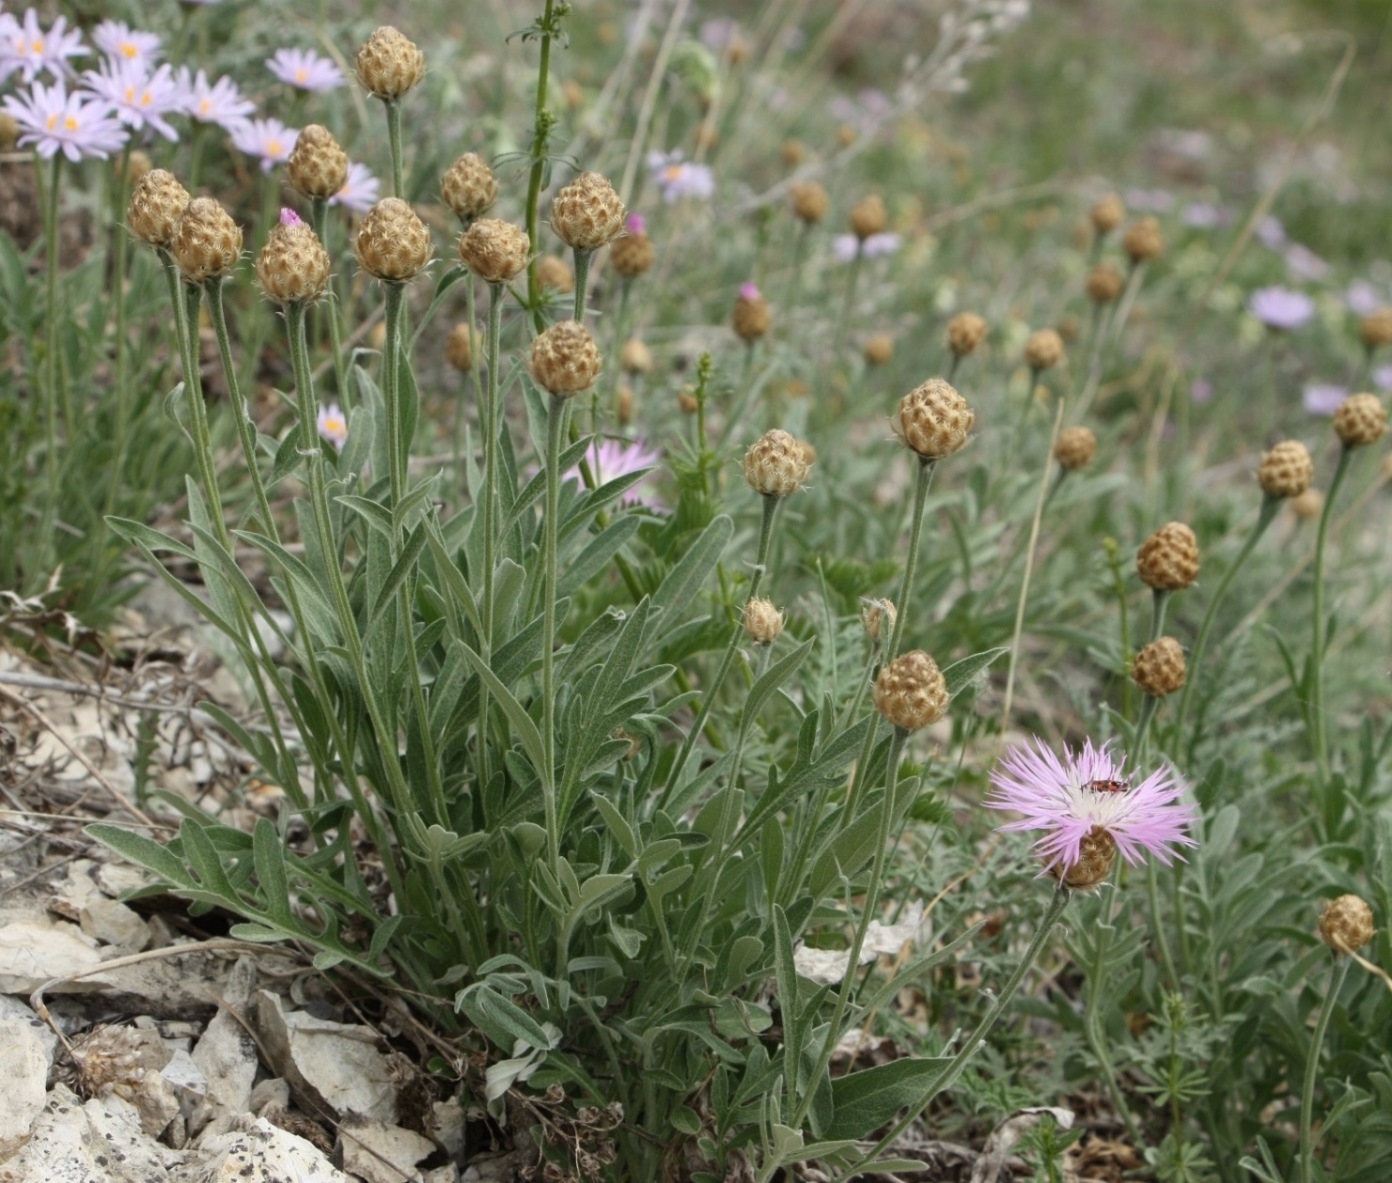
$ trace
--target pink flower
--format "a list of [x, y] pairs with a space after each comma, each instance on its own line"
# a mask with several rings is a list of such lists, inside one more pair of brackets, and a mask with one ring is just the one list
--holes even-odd
[[752, 282], [746, 282], [740, 286], [739, 291], [740, 298], [751, 301], [760, 299], [761, 295], [760, 290], [756, 284]]
[[1268, 328], [1283, 330], [1293, 330], [1301, 327], [1310, 321], [1315, 311], [1314, 300], [1304, 293], [1276, 286], [1259, 289], [1252, 293], [1248, 303], [1249, 311]]
[[646, 225], [646, 219], [642, 214], [632, 213], [628, 217], [626, 223], [626, 227], [628, 234], [636, 236], [645, 233]]
[[40, 71], [46, 70], [57, 79], [72, 72], [67, 61], [68, 57], [82, 56], [90, 51], [83, 45], [80, 30], [66, 31], [66, 18], [58, 17], [46, 32], [39, 26], [37, 9], [31, 8], [25, 12], [22, 24], [9, 14], [0, 15], [0, 82], [17, 70], [25, 83], [32, 81]]
[[176, 74], [176, 84], [183, 96], [186, 111], [195, 120], [202, 123], [216, 124], [230, 132], [240, 128], [255, 111], [255, 103], [243, 98], [237, 83], [225, 75], [210, 85], [206, 72], [201, 69], [193, 76], [187, 67], [181, 67]]
[[[598, 486], [624, 475], [660, 465], [662, 460], [661, 453], [651, 449], [640, 439], [629, 441], [613, 439], [604, 439], [591, 443], [586, 455], [587, 464]], [[660, 501], [651, 496], [645, 496], [643, 490], [648, 481], [640, 481], [621, 496], [620, 503], [627, 505], [646, 503], [650, 508], [660, 510], [665, 508]], [[578, 467], [563, 475], [578, 480], [582, 477]]]
[[161, 38], [157, 34], [134, 30], [124, 22], [107, 20], [98, 24], [92, 31], [92, 41], [108, 57], [119, 60], [141, 61], [150, 64], [156, 61], [160, 55]]
[[262, 158], [262, 171], [269, 172], [274, 165], [286, 162], [293, 151], [299, 134], [298, 129], [291, 129], [274, 119], [251, 119], [230, 131], [233, 145], [245, 153]]
[[347, 438], [348, 426], [346, 417], [337, 403], [332, 403], [327, 407], [321, 407], [317, 416], [317, 431], [322, 438], [338, 448], [342, 447]]
[[354, 162], [349, 164], [348, 172], [344, 184], [335, 195], [329, 198], [327, 203], [330, 207], [337, 205], [356, 213], [366, 213], [377, 202], [381, 183], [364, 164]]
[[29, 93], [9, 96], [4, 99], [3, 109], [16, 119], [20, 127], [19, 147], [34, 145], [40, 157], [50, 160], [60, 149], [70, 161], [77, 162], [86, 157], [104, 158], [123, 147], [129, 133], [112, 114], [110, 104], [77, 93], [69, 94], [61, 80], [50, 87], [35, 81]]
[[1064, 875], [1079, 861], [1083, 839], [1096, 828], [1108, 834], [1127, 863], [1137, 864], [1147, 852], [1166, 864], [1181, 856], [1174, 847], [1196, 845], [1185, 829], [1195, 819], [1191, 807], [1178, 801], [1187, 787], [1172, 767], [1165, 766], [1134, 786], [1124, 768], [1125, 756], [1114, 760], [1106, 745], [1099, 748], [1087, 741], [1079, 753], [1065, 747], [1062, 761], [1036, 737], [1032, 743], [1009, 750], [991, 776], [995, 794], [985, 801], [987, 807], [1021, 813], [1024, 817], [997, 827], [1003, 831], [1045, 831], [1034, 845], [1048, 870], [1058, 867]]
[[311, 51], [286, 48], [278, 50], [266, 63], [268, 69], [278, 78], [289, 85], [305, 91], [324, 91], [343, 85], [344, 79], [342, 72], [336, 64], [329, 59]]
[[294, 209], [287, 207], [281, 207], [279, 214], [279, 223], [282, 225], [298, 225], [303, 224], [303, 220]]
[[161, 65], [152, 74], [147, 62], [137, 59], [109, 58], [97, 69], [84, 72], [83, 85], [86, 91], [109, 104], [122, 124], [138, 130], [148, 127], [170, 141], [178, 140], [178, 133], [167, 121], [165, 116], [186, 113], [187, 99], [178, 86], [169, 65]]

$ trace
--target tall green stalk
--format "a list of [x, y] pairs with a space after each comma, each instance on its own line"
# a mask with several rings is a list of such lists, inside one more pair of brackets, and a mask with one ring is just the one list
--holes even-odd
[[[484, 537], [483, 569], [481, 573], [483, 633], [480, 654], [486, 662], [491, 659], [495, 619], [495, 575], [498, 534], [498, 462], [499, 436], [503, 421], [500, 399], [500, 344], [502, 305], [506, 292], [504, 283], [491, 283], [486, 351], [487, 381], [486, 396], [481, 400], [480, 413], [485, 465], [485, 475], [482, 506]], [[485, 785], [489, 777], [491, 762], [488, 752], [488, 728], [490, 692], [486, 684], [481, 686], [478, 720], [478, 752], [480, 772]]]
[[1325, 993], [1315, 1027], [1310, 1038], [1309, 1052], [1302, 1086], [1300, 1121], [1300, 1183], [1314, 1183], [1314, 1159], [1315, 1145], [1313, 1135], [1314, 1098], [1322, 1046], [1334, 1009], [1348, 973], [1351, 960], [1349, 956], [1336, 953], [1337, 961], [1329, 987]]
[[[45, 553], [40, 560], [42, 567], [47, 567], [51, 558], [59, 490], [57, 428], [59, 399], [67, 394], [60, 390], [58, 281], [59, 251], [57, 228], [58, 197], [62, 156], [56, 153], [51, 162], [46, 192], [41, 195], [45, 244], [46, 282], [45, 286], [46, 302], [44, 374], [44, 412], [46, 496], [44, 500], [39, 539]], [[69, 412], [68, 430], [71, 436], [72, 424]], [[43, 176], [36, 168], [36, 175]]]
[[1312, 744], [1320, 785], [1327, 785], [1329, 778], [1329, 765], [1325, 700], [1324, 663], [1326, 641], [1325, 596], [1325, 560], [1327, 539], [1333, 504], [1348, 469], [1353, 447], [1343, 445], [1319, 521], [1313, 571], [1313, 636], [1312, 640], [1310, 706]]
[[559, 883], [559, 830], [556, 771], [557, 764], [555, 707], [554, 654], [556, 622], [557, 553], [560, 473], [559, 464], [560, 454], [565, 445], [565, 432], [569, 399], [552, 394], [548, 406], [548, 432], [546, 462], [546, 507], [544, 524], [543, 559], [542, 703], [543, 711], [542, 742], [545, 767], [542, 771], [542, 785], [549, 861], [552, 873]]
[[[545, 0], [544, 12], [537, 22], [536, 29], [540, 44], [540, 53], [534, 109], [534, 125], [531, 149], [532, 162], [529, 175], [526, 211], [526, 229], [534, 250], [538, 241], [538, 211], [540, 194], [547, 168], [547, 146], [555, 118], [546, 108], [552, 40], [559, 31], [559, 19], [569, 8], [562, 2], [557, 13], [557, 0]], [[537, 268], [537, 259], [535, 254], [528, 264], [528, 306], [532, 313], [535, 329], [539, 332], [545, 327]]]

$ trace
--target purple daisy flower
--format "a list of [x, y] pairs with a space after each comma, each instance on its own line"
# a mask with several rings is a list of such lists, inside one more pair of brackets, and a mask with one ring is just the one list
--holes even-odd
[[7, 14], [0, 16], [0, 82], [17, 70], [25, 83], [32, 81], [39, 72], [46, 70], [57, 79], [72, 73], [67, 58], [85, 55], [90, 51], [82, 43], [80, 30], [67, 30], [66, 18], [59, 16], [47, 31], [40, 27], [37, 9], [31, 8], [25, 12], [22, 22]]
[[1338, 385], [1325, 383], [1311, 383], [1304, 387], [1302, 395], [1302, 405], [1307, 412], [1317, 415], [1332, 415], [1349, 396], [1348, 389]]
[[331, 403], [326, 407], [321, 407], [318, 412], [316, 426], [320, 437], [331, 443], [336, 449], [341, 449], [347, 438], [348, 432], [347, 418], [337, 403]]
[[1187, 787], [1172, 767], [1166, 765], [1135, 785], [1125, 769], [1125, 756], [1114, 758], [1106, 745], [1095, 747], [1089, 739], [1079, 752], [1065, 747], [1062, 760], [1036, 737], [1032, 743], [1010, 749], [991, 775], [995, 793], [984, 802], [987, 807], [1021, 813], [1024, 817], [997, 827], [1003, 831], [1045, 831], [1034, 846], [1046, 869], [1066, 882], [1084, 854], [1085, 840], [1095, 847], [1100, 836], [1109, 851], [1112, 845], [1133, 866], [1148, 853], [1167, 865], [1181, 856], [1176, 847], [1197, 845], [1185, 830], [1195, 817], [1191, 807], [1178, 801]]
[[[661, 453], [648, 447], [640, 438], [630, 441], [607, 438], [592, 442], [586, 454], [587, 462], [596, 481], [601, 485], [616, 478], [641, 470], [659, 466], [662, 460]], [[642, 503], [655, 510], [665, 509], [660, 501], [649, 495], [645, 495], [644, 487], [649, 483], [645, 480], [629, 488], [620, 499], [621, 504], [630, 505]], [[578, 467], [563, 475], [578, 480], [582, 478]]]
[[274, 165], [288, 161], [298, 138], [298, 129], [291, 129], [274, 119], [251, 119], [230, 131], [233, 145], [246, 154], [261, 157], [263, 171], [268, 173]]
[[351, 161], [343, 186], [326, 202], [330, 206], [340, 206], [354, 213], [366, 213], [377, 202], [380, 189], [380, 182], [365, 165]]
[[1269, 329], [1292, 330], [1301, 327], [1310, 321], [1315, 311], [1314, 300], [1304, 293], [1276, 286], [1259, 289], [1251, 294], [1248, 303], [1249, 311]]
[[664, 153], [655, 151], [649, 154], [648, 161], [649, 169], [662, 194], [664, 202], [671, 204], [685, 197], [708, 199], [714, 194], [714, 176], [709, 166], [683, 161], [681, 152]]
[[1385, 392], [1392, 389], [1392, 364], [1385, 364], [1374, 368], [1371, 375], [1372, 384], [1377, 390]]
[[210, 84], [205, 70], [198, 70], [195, 76], [187, 67], [181, 67], [176, 74], [176, 84], [183, 97], [186, 112], [197, 122], [218, 125], [231, 132], [243, 126], [256, 109], [253, 102], [244, 98], [237, 83], [225, 74]]
[[159, 35], [133, 29], [123, 21], [106, 20], [99, 23], [92, 31], [92, 41], [101, 52], [112, 59], [138, 61], [150, 64], [158, 60], [160, 55], [161, 39]]
[[69, 94], [62, 80], [49, 87], [36, 80], [27, 94], [6, 96], [3, 107], [20, 125], [19, 147], [34, 145], [40, 158], [50, 159], [60, 151], [73, 163], [87, 157], [105, 158], [123, 147], [128, 137], [128, 131], [113, 114], [109, 103], [77, 93]]
[[305, 91], [325, 91], [342, 85], [344, 81], [343, 73], [333, 61], [312, 51], [285, 48], [277, 51], [266, 63], [267, 68], [282, 82]]
[[178, 86], [169, 65], [161, 65], [152, 74], [147, 63], [138, 59], [109, 58], [99, 69], [86, 71], [83, 76], [83, 89], [108, 104], [122, 124], [138, 130], [148, 127], [170, 141], [177, 141], [178, 133], [166, 120], [165, 116], [186, 114], [187, 97]]

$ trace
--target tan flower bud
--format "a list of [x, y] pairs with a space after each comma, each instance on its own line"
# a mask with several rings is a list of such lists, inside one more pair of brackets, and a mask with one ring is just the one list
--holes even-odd
[[866, 340], [863, 351], [864, 359], [868, 365], [876, 366], [885, 364], [892, 359], [894, 351], [894, 340], [891, 334], [882, 332], [874, 334]]
[[329, 256], [311, 226], [296, 218], [293, 222], [279, 222], [273, 227], [256, 261], [256, 272], [262, 289], [271, 300], [281, 304], [313, 302], [322, 295], [328, 284], [331, 268]]
[[799, 140], [790, 138], [784, 141], [780, 149], [780, 155], [785, 165], [793, 169], [804, 160], [806, 153], [805, 147]]
[[838, 145], [844, 148], [851, 146], [859, 136], [859, 132], [854, 125], [848, 123], [839, 125], [836, 132], [836, 138]]
[[630, 338], [621, 346], [620, 363], [623, 372], [630, 374], [647, 374], [653, 369], [653, 358], [651, 352], [644, 342], [637, 338]]
[[1153, 217], [1144, 217], [1133, 223], [1127, 230], [1123, 239], [1123, 247], [1133, 264], [1149, 261], [1160, 257], [1163, 253], [1165, 244], [1158, 220]]
[[1108, 831], [1098, 826], [1094, 826], [1081, 840], [1079, 860], [1068, 867], [1056, 863], [1049, 868], [1049, 873], [1067, 887], [1074, 890], [1081, 890], [1096, 887], [1106, 879], [1115, 863], [1117, 852], [1116, 842]]
[[853, 233], [862, 241], [871, 236], [883, 232], [887, 224], [887, 215], [883, 201], [878, 195], [870, 194], [854, 205], [849, 216]]
[[821, 221], [825, 216], [829, 207], [829, 198], [823, 186], [815, 181], [794, 182], [790, 187], [789, 191], [795, 215], [802, 221], [810, 225]]
[[362, 268], [376, 278], [390, 282], [403, 282], [414, 278], [431, 260], [431, 243], [429, 231], [407, 202], [395, 197], [389, 197], [378, 201], [365, 216], [359, 228], [355, 244], [357, 257]]
[[460, 372], [467, 372], [472, 369], [478, 334], [476, 330], [465, 321], [455, 325], [449, 333], [446, 344], [446, 360], [451, 367]]
[[1097, 235], [1106, 235], [1121, 225], [1125, 217], [1125, 208], [1121, 198], [1116, 194], [1109, 194], [1097, 201], [1090, 210], [1090, 220]]
[[970, 312], [963, 312], [954, 316], [949, 322], [947, 328], [947, 339], [950, 350], [959, 357], [969, 355], [979, 347], [987, 334], [987, 322], [980, 316]]
[[1363, 344], [1370, 351], [1392, 343], [1392, 307], [1383, 307], [1364, 317], [1360, 323], [1360, 336]]
[[186, 282], [201, 283], [209, 279], [231, 275], [240, 257], [243, 241], [241, 229], [226, 210], [212, 197], [199, 197], [191, 200], [183, 211], [168, 249]]
[[1286, 440], [1277, 444], [1262, 456], [1257, 474], [1260, 487], [1267, 496], [1275, 498], [1297, 498], [1308, 489], [1313, 479], [1313, 464], [1309, 451], [1303, 443], [1293, 440]]
[[881, 715], [895, 726], [910, 731], [919, 729], [938, 721], [946, 712], [949, 702], [946, 683], [936, 663], [925, 651], [914, 650], [900, 656], [881, 670], [874, 686], [873, 700]]
[[[133, 186], [153, 168], [153, 162], [147, 153], [137, 149], [130, 152], [126, 164], [126, 170], [125, 183], [129, 186]], [[120, 180], [121, 161], [119, 155], [113, 163], [113, 171]]]
[[692, 387], [688, 386], [677, 390], [677, 402], [679, 409], [684, 415], [695, 415], [700, 409], [700, 402], [695, 395]]
[[886, 598], [861, 598], [861, 619], [868, 638], [877, 650], [885, 641], [889, 640], [897, 619], [897, 611], [893, 602]]
[[1337, 409], [1333, 418], [1333, 427], [1340, 440], [1348, 448], [1369, 445], [1380, 439], [1386, 430], [1387, 412], [1378, 396], [1370, 393], [1360, 393], [1349, 396]]
[[1159, 698], [1174, 693], [1183, 687], [1187, 673], [1185, 657], [1179, 642], [1174, 637], [1164, 636], [1142, 648], [1135, 657], [1132, 669], [1132, 680], [1146, 693]]
[[784, 617], [768, 599], [754, 598], [747, 603], [744, 610], [744, 626], [746, 634], [753, 643], [760, 645], [771, 645], [781, 634], [784, 627]]
[[127, 211], [127, 227], [136, 237], [155, 247], [167, 247], [174, 237], [179, 221], [190, 200], [190, 195], [173, 174], [162, 169], [151, 169], [137, 182], [131, 196]]
[[1200, 555], [1195, 534], [1189, 526], [1178, 522], [1170, 522], [1156, 531], [1143, 543], [1138, 552], [1137, 569], [1142, 581], [1155, 590], [1177, 590], [1187, 588], [1195, 582], [1200, 569]]
[[359, 81], [374, 96], [387, 100], [395, 100], [418, 84], [425, 73], [425, 58], [418, 46], [392, 26], [382, 26], [377, 29], [359, 49], [356, 58], [356, 70]]
[[1369, 905], [1357, 895], [1346, 894], [1334, 899], [1325, 901], [1318, 926], [1319, 935], [1324, 942], [1337, 951], [1347, 953], [1354, 952], [1372, 940], [1375, 930], [1373, 913]]
[[513, 224], [496, 219], [481, 219], [476, 221], [460, 236], [457, 250], [462, 261], [475, 275], [489, 283], [503, 283], [515, 277], [526, 268], [530, 253], [530, 241], [525, 231]]
[[287, 178], [294, 189], [308, 198], [326, 200], [337, 194], [346, 181], [349, 165], [348, 156], [331, 132], [322, 125], [310, 124], [300, 131], [288, 163]]
[[1090, 428], [1081, 425], [1064, 429], [1060, 432], [1054, 448], [1054, 456], [1064, 471], [1077, 471], [1089, 465], [1095, 457], [1097, 442], [1095, 434]]
[[20, 126], [15, 117], [7, 112], [0, 112], [0, 152], [10, 152], [15, 150], [21, 130]]
[[766, 335], [770, 329], [772, 321], [770, 308], [767, 301], [753, 284], [744, 284], [734, 306], [731, 323], [736, 335], [746, 342], [752, 342]]
[[623, 202], [606, 177], [596, 172], [584, 172], [557, 193], [551, 205], [551, 224], [554, 231], [568, 246], [578, 250], [594, 250], [615, 240], [624, 234], [626, 210]]
[[573, 293], [575, 286], [575, 276], [563, 259], [555, 255], [543, 255], [537, 259], [537, 277], [539, 285], [544, 289], [560, 294]]
[[495, 204], [498, 192], [497, 181], [490, 167], [480, 155], [472, 152], [459, 156], [442, 177], [441, 192], [446, 203], [461, 221], [468, 224], [481, 216]]
[[655, 258], [655, 247], [646, 233], [640, 231], [615, 240], [610, 246], [610, 261], [616, 273], [624, 279], [633, 279], [650, 270]]
[[1097, 304], [1111, 303], [1120, 297], [1125, 287], [1125, 280], [1121, 273], [1110, 263], [1100, 262], [1093, 267], [1087, 278], [1086, 289], [1090, 300]]
[[622, 384], [618, 387], [616, 401], [616, 415], [618, 422], [621, 426], [627, 426], [632, 420], [634, 409], [634, 393], [631, 387]]
[[1024, 357], [1030, 368], [1037, 372], [1049, 369], [1056, 365], [1063, 358], [1064, 348], [1060, 335], [1054, 329], [1041, 329], [1032, 333], [1025, 346]]
[[902, 398], [891, 422], [892, 429], [902, 442], [925, 460], [936, 460], [953, 454], [964, 446], [974, 425], [975, 416], [965, 399], [945, 380], [934, 377]]
[[556, 397], [569, 398], [586, 390], [593, 384], [601, 369], [602, 359], [597, 345], [589, 331], [577, 321], [569, 320], [556, 323], [535, 338], [532, 344], [530, 357], [532, 374], [537, 384]]
[[1312, 520], [1317, 518], [1321, 515], [1324, 504], [1324, 497], [1320, 490], [1312, 486], [1297, 496], [1291, 499], [1291, 510], [1299, 520]]
[[785, 431], [773, 428], [748, 448], [743, 460], [743, 469], [747, 483], [755, 491], [766, 496], [786, 497], [800, 490], [808, 479], [811, 463], [802, 443]]

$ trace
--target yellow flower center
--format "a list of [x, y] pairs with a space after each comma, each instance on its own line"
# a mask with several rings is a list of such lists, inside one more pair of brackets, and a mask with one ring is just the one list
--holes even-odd
[[683, 172], [683, 166], [679, 164], [670, 164], [664, 170], [664, 176], [667, 181], [672, 182], [676, 182], [681, 179]]
[[267, 155], [274, 157], [282, 154], [282, 143], [277, 139], [272, 139], [266, 144]]
[[32, 52], [37, 55], [41, 55], [44, 51], [44, 43], [42, 39], [37, 39], [32, 44]]
[[132, 85], [125, 88], [124, 96], [127, 103], [131, 103], [135, 101], [135, 89]]
[[212, 107], [211, 100], [206, 97], [199, 101], [198, 110], [199, 115], [206, 115], [211, 111]]
[[325, 419], [324, 425], [325, 430], [331, 434], [336, 434], [340, 432], [346, 431], [346, 422], [340, 418], [331, 416]]
[[130, 59], [138, 58], [139, 50], [135, 45], [129, 42], [124, 42], [117, 47], [120, 54]]
[[56, 125], [58, 120], [58, 114], [51, 114], [46, 121], [46, 129], [52, 131]]
[[296, 82], [302, 84], [306, 82], [308, 74], [306, 69], [303, 67], [295, 71], [294, 77]]
[[79, 129], [79, 122], [74, 116], [66, 116], [64, 122], [64, 126], [68, 131], [75, 132]]

